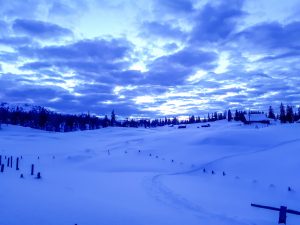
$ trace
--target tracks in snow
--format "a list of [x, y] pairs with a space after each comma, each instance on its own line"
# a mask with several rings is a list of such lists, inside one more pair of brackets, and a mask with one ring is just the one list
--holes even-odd
[[221, 222], [225, 222], [225, 224], [240, 225], [250, 224], [244, 222], [238, 221], [234, 218], [205, 211], [205, 209], [198, 204], [189, 200], [183, 196], [173, 191], [165, 185], [163, 183], [162, 178], [166, 176], [186, 175], [191, 174], [197, 172], [207, 166], [223, 160], [248, 155], [260, 153], [262, 152], [275, 150], [277, 148], [282, 146], [300, 141], [300, 138], [296, 139], [284, 141], [270, 147], [265, 148], [258, 150], [253, 151], [244, 153], [239, 153], [231, 155], [221, 157], [203, 164], [194, 169], [189, 170], [181, 172], [170, 173], [158, 174], [151, 178], [151, 179], [147, 184], [147, 188], [152, 196], [157, 200], [165, 204], [169, 205], [173, 207], [175, 204], [178, 208], [182, 208], [185, 210], [194, 212], [196, 216], [198, 216], [200, 221], [202, 218], [214, 218]]

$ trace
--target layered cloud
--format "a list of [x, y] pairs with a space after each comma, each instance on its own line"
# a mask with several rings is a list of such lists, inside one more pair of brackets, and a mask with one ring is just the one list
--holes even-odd
[[[249, 0], [207, 1], [174, 0], [166, 1], [150, 0], [132, 1], [118, 0], [114, 2], [103, 0], [82, 0], [72, 4], [69, 0], [59, 1], [54, 0], [48, 1], [27, 0], [23, 1], [0, 1], [0, 49], [0, 101], [18, 103], [28, 103], [46, 106], [61, 112], [91, 112], [99, 114], [107, 114], [114, 108], [120, 116], [151, 116], [191, 114], [205, 114], [209, 111], [222, 111], [229, 108], [236, 109], [250, 108], [264, 110], [271, 104], [275, 106], [281, 102], [298, 106], [300, 94], [299, 62], [300, 48], [300, 21], [293, 10], [284, 12], [279, 18], [252, 20], [257, 13], [257, 9], [249, 6]], [[289, 0], [289, 5], [294, 5], [293, 1]]]
[[46, 39], [59, 39], [59, 38], [72, 35], [72, 31], [68, 29], [64, 28], [52, 23], [35, 20], [21, 19], [16, 19], [13, 23], [13, 27], [12, 25], [13, 31], [17, 34], [22, 34], [33, 37], [33, 38]]

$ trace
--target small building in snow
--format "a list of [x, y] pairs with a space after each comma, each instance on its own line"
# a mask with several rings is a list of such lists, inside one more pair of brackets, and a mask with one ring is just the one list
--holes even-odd
[[270, 124], [270, 119], [264, 114], [253, 114], [249, 113], [251, 114], [244, 114], [244, 120], [243, 120], [245, 124], [261, 123], [264, 124]]
[[180, 125], [179, 124], [178, 129], [184, 129], [188, 126], [184, 125]]

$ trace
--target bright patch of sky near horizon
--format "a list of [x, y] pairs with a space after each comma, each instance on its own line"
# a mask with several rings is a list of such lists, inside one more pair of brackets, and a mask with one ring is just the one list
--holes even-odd
[[299, 64], [300, 44], [298, 37], [300, 33], [300, 3], [295, 0], [282, 1], [270, 0], [229, 0], [226, 4], [222, 1], [154, 0], [146, 1], [120, 0], [40, 1], [35, 0], [11, 1], [0, 0], [0, 86], [2, 90], [0, 101], [15, 103], [30, 103], [45, 106], [59, 111], [76, 113], [89, 111], [100, 114], [109, 113], [113, 108], [120, 116], [138, 115], [156, 116], [164, 115], [201, 114], [210, 111], [222, 111], [229, 108], [251, 108], [266, 110], [270, 104], [276, 107], [281, 102], [295, 105], [299, 104], [300, 94]]

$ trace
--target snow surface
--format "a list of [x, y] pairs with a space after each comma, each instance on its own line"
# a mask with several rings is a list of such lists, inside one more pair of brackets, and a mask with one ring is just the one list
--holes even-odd
[[[154, 129], [134, 128], [109, 128], [97, 130], [67, 133], [52, 133], [15, 126], [2, 125], [0, 132], [0, 155], [24, 157], [20, 162], [20, 172], [6, 167], [4, 173], [0, 173], [0, 225], [130, 225], [247, 225], [270, 225], [277, 224], [278, 212], [250, 207], [250, 203], [264, 204], [276, 207], [283, 205], [295, 210], [300, 210], [300, 124], [292, 124], [267, 126], [263, 125], [258, 129], [253, 125], [244, 125], [234, 122], [219, 121], [211, 124], [210, 128], [203, 128], [198, 124], [188, 125], [186, 129], [177, 129], [173, 127], [163, 127]], [[37, 172], [41, 172], [42, 179], [38, 180], [30, 175], [30, 166], [34, 162]], [[287, 224], [300, 224], [300, 216], [288, 215]], [[25, 179], [19, 178], [22, 172]], [[222, 176], [223, 170], [227, 176]], [[289, 185], [293, 191], [288, 191]], [[210, 174], [213, 169], [215, 174]], [[202, 172], [205, 167], [206, 173]]]

